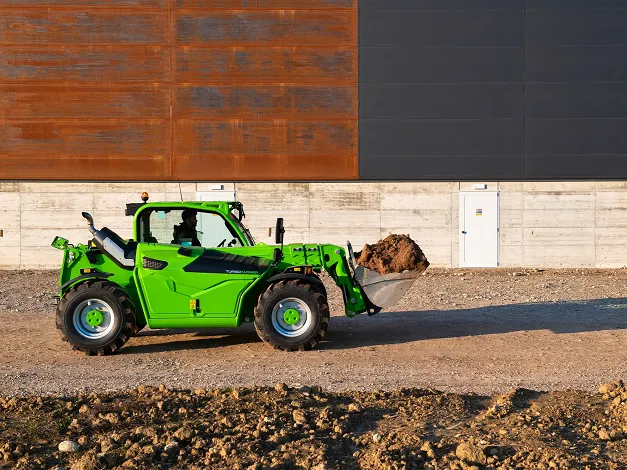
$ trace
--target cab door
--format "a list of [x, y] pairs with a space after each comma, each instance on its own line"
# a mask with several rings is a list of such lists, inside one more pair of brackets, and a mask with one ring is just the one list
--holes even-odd
[[[237, 326], [238, 320], [239, 303], [243, 294], [269, 267], [269, 262], [265, 259], [244, 255], [251, 248], [242, 246], [241, 240], [232, 234], [219, 214], [204, 212], [198, 212], [198, 238], [204, 246], [186, 246], [161, 242], [160, 237], [169, 237], [170, 230], [160, 226], [159, 220], [169, 219], [168, 226], [177, 219], [168, 212], [167, 218], [155, 211], [155, 216], [150, 216], [151, 237], [159, 243], [137, 243], [136, 280], [141, 287], [147, 310], [148, 324], [153, 327]], [[225, 247], [229, 243], [237, 246]], [[222, 227], [215, 222], [221, 221]]]

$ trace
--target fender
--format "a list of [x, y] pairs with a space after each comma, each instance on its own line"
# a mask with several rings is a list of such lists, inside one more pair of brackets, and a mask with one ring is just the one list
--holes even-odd
[[114, 274], [111, 273], [97, 272], [92, 272], [94, 273], [83, 274], [74, 278], [69, 280], [60, 286], [60, 290], [63, 291], [67, 287], [77, 282], [89, 279], [106, 279]]
[[282, 280], [296, 280], [294, 279], [304, 280], [320, 287], [326, 298], [327, 294], [326, 289], [323, 283], [318, 276], [312, 275], [307, 275], [298, 273], [288, 272], [289, 273], [284, 273], [273, 276], [265, 281], [269, 284]]

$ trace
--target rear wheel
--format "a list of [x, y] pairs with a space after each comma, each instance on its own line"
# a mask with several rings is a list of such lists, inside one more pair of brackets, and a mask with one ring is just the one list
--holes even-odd
[[255, 326], [258, 334], [263, 341], [278, 349], [289, 351], [298, 350], [302, 351], [311, 349], [322, 340], [327, 330], [330, 316], [327, 300], [321, 289], [317, 286], [302, 280], [281, 281], [271, 285], [261, 296], [255, 309]]
[[109, 282], [97, 281], [88, 281], [69, 290], [62, 298], [57, 309], [56, 324], [63, 340], [69, 342], [75, 350], [79, 350], [90, 355], [103, 355], [110, 354], [122, 347], [135, 331], [135, 315], [133, 306], [126, 293], [118, 286]]

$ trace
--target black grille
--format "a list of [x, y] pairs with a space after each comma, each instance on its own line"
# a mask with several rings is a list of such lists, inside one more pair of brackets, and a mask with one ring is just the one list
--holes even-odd
[[168, 264], [167, 262], [150, 258], [146, 257], [143, 257], [143, 267], [147, 269], [156, 270], [161, 270], [165, 268]]

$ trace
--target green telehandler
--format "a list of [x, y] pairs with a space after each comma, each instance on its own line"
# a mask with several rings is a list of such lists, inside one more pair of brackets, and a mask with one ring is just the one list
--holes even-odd
[[106, 227], [96, 229], [91, 214], [82, 212], [92, 236], [88, 243], [72, 245], [63, 237], [56, 237], [51, 245], [64, 251], [60, 275], [60, 289], [56, 314], [56, 325], [63, 339], [75, 349], [90, 355], [107, 355], [119, 349], [142, 328], [193, 328], [234, 327], [253, 322], [260, 338], [275, 348], [288, 351], [311, 349], [322, 340], [327, 330], [330, 315], [325, 287], [318, 274], [325, 270], [342, 290], [346, 315], [350, 317], [363, 313], [374, 314], [400, 300], [420, 273], [411, 271], [395, 274], [380, 275], [356, 264], [350, 243], [344, 248], [328, 244], [283, 244], [283, 219], [278, 217], [275, 229], [275, 246], [255, 242], [248, 229], [243, 225], [244, 211], [241, 202], [148, 202], [148, 195], [144, 192], [141, 203], [127, 203], [126, 215], [133, 216], [133, 239], [125, 240]]

